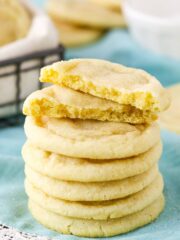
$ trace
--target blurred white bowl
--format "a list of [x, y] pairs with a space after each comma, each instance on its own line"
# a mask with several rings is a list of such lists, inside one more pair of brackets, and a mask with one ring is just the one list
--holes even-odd
[[180, 0], [123, 0], [123, 10], [128, 24], [131, 32], [134, 37], [141, 45], [150, 49], [156, 52], [172, 57], [176, 58], [180, 58]]

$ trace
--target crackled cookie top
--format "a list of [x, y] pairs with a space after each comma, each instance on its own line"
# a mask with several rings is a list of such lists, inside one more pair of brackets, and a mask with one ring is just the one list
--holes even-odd
[[162, 86], [159, 81], [152, 76], [142, 70], [130, 68], [117, 64], [102, 60], [88, 59], [73, 59], [75, 60], [64, 61], [58, 62], [53, 64], [42, 69], [40, 79], [40, 81], [45, 82], [49, 82], [61, 85], [99, 97], [111, 100], [120, 104], [130, 105], [142, 110], [148, 110], [153, 112], [157, 112], [164, 111], [169, 105], [169, 96], [166, 91]]
[[85, 121], [81, 120], [61, 119], [51, 118], [47, 118], [43, 117], [42, 120], [43, 125], [49, 130], [58, 135], [62, 136], [66, 138], [77, 139], [87, 139], [91, 138], [94, 139], [115, 136], [115, 135], [119, 135], [123, 137], [127, 135], [133, 136], [132, 137], [132, 138], [137, 136], [143, 134], [144, 132], [148, 127], [149, 126], [141, 125], [133, 125], [124, 123], [102, 122], [97, 121], [93, 120], [87, 120]]

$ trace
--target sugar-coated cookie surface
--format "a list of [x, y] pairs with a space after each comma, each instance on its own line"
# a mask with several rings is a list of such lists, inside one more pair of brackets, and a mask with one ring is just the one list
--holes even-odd
[[99, 182], [89, 183], [69, 181], [63, 181], [48, 177], [39, 173], [28, 166], [25, 167], [25, 173], [28, 181], [40, 189], [45, 193], [53, 197], [71, 201], [103, 201], [121, 198], [123, 198], [139, 191], [140, 191], [153, 182], [158, 175], [159, 174], [157, 164], [150, 169], [142, 174], [121, 180], [105, 182]]
[[60, 19], [75, 25], [85, 26], [97, 28], [102, 28], [121, 27], [125, 25], [124, 18], [120, 12], [113, 11], [104, 7], [98, 5], [89, 0], [49, 0], [47, 3], [46, 8], [48, 13], [52, 16], [56, 17], [56, 18], [60, 17]]
[[143, 210], [133, 214], [120, 218], [107, 220], [88, 220], [65, 217], [47, 210], [41, 207], [30, 199], [29, 204], [29, 208], [34, 218], [47, 227], [58, 232], [66, 234], [71, 234], [79, 236], [88, 237], [106, 237], [120, 234], [131, 231], [149, 223], [156, 219], [163, 209], [164, 207], [164, 198], [162, 194], [160, 197], [147, 207]]
[[162, 113], [161, 112], [160, 119], [160, 125], [163, 127], [168, 129], [169, 130], [177, 133], [180, 134], [180, 84], [176, 84], [168, 88], [168, 92], [170, 93], [172, 100], [170, 107], [168, 110]]
[[158, 177], [149, 185], [141, 191], [138, 192], [125, 198], [115, 200], [98, 202], [79, 202], [65, 201], [58, 198], [54, 198], [48, 195], [29, 182], [27, 179], [25, 182], [25, 187], [28, 197], [38, 204], [42, 207], [48, 209], [48, 210], [61, 215], [64, 216], [85, 219], [108, 220], [107, 219], [119, 218], [139, 211], [143, 209], [149, 205], [154, 201], [162, 194], [163, 186], [163, 179], [159, 174]]
[[159, 127], [156, 122], [155, 122], [150, 125], [133, 125], [125, 123], [101, 122], [102, 121], [85, 120], [57, 119], [45, 117], [46, 118], [41, 118], [39, 122], [34, 117], [27, 117], [25, 123], [25, 132], [28, 139], [36, 146], [44, 150], [72, 157], [95, 159], [113, 159], [124, 158], [138, 155], [147, 151], [157, 143], [160, 141], [160, 132]]
[[20, 1], [10, 0], [0, 0], [0, 27], [1, 31], [0, 38], [0, 46], [11, 43], [12, 42], [22, 38], [26, 36], [30, 27], [31, 23], [31, 19], [30, 15], [23, 5], [22, 5]]
[[170, 102], [169, 95], [157, 79], [149, 74], [142, 70], [130, 68], [103, 60], [91, 59], [72, 59], [74, 60], [64, 61], [58, 62], [44, 68], [41, 71], [40, 81], [45, 82], [49, 82], [61, 85], [96, 96], [107, 99], [117, 102], [121, 104], [128, 104], [142, 110], [149, 110], [153, 112], [157, 112], [164, 111], [169, 106]]
[[62, 118], [85, 119], [91, 119], [103, 121], [122, 122], [126, 122], [134, 124], [150, 123], [157, 119], [157, 115], [149, 111], [143, 110], [138, 109], [130, 105], [122, 105], [112, 101], [97, 97], [84, 93], [76, 91], [72, 89], [56, 85], [51, 86], [35, 92], [30, 95], [26, 100], [23, 107], [23, 114], [38, 117], [43, 115], [48, 116], [54, 118]]
[[134, 176], [142, 173], [146, 171], [151, 168], [154, 164], [158, 162], [162, 152], [162, 144], [159, 142], [148, 151], [135, 157], [130, 158], [110, 160], [104, 161], [85, 159], [73, 158], [61, 155], [48, 152], [34, 146], [28, 141], [24, 146], [22, 150], [23, 159], [28, 166], [40, 173], [47, 176], [61, 180], [69, 181], [90, 182], [98, 182], [107, 181], [118, 180]]

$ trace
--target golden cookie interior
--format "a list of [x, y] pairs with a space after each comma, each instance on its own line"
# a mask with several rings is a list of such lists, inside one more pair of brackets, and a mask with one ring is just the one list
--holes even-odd
[[31, 94], [26, 100], [23, 107], [23, 113], [26, 115], [38, 117], [42, 116], [42, 115], [54, 118], [59, 118], [86, 119], [92, 119], [101, 121], [120, 122], [125, 122], [135, 124], [151, 123], [157, 119], [157, 114], [152, 112], [148, 110], [142, 110], [130, 105], [124, 105], [108, 100], [90, 95], [90, 94], [79, 92], [69, 88], [56, 85], [42, 89]]
[[48, 82], [59, 85], [68, 87], [75, 90], [90, 94], [95, 96], [113, 101], [123, 105], [130, 105], [138, 109], [145, 110], [157, 113], [166, 110], [170, 104], [170, 100], [169, 96], [167, 92], [156, 78], [150, 75], [142, 70], [130, 68], [117, 64], [102, 60], [92, 59], [75, 59], [67, 61], [62, 61], [46, 67], [42, 69], [40, 77], [40, 82]]

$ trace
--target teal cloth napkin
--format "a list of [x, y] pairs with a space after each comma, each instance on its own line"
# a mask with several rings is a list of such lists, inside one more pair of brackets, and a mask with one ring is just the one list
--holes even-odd
[[[0, 222], [10, 225], [20, 230], [58, 238], [56, 239], [66, 240], [81, 239], [73, 236], [61, 235], [46, 229], [34, 220], [28, 211], [27, 206], [27, 198], [25, 193], [23, 184], [24, 178], [24, 172], [23, 174], [24, 164], [21, 155], [21, 150], [22, 146], [25, 141], [23, 126], [0, 129]], [[132, 39], [127, 31], [123, 30], [113, 30], [107, 34], [97, 42], [83, 48], [67, 49], [66, 58], [75, 58], [79, 57], [92, 58], [101, 58], [124, 64], [128, 66], [138, 67], [144, 69], [153, 74], [166, 86], [180, 81], [180, 62], [154, 54], [142, 48], [136, 43]], [[166, 206], [165, 210], [157, 220], [151, 224], [144, 227], [133, 232], [119, 236], [114, 237], [111, 239], [130, 240], [180, 240], [180, 136], [170, 132], [163, 130], [162, 137], [164, 144], [164, 151], [160, 163], [160, 169], [163, 174], [165, 182], [165, 188]]]

